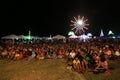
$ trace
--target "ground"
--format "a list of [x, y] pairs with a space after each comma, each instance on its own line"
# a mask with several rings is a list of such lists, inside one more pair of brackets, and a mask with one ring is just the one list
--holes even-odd
[[86, 80], [82, 73], [78, 73], [71, 70], [67, 69], [67, 65], [66, 60], [62, 59], [55, 59], [57, 60], [51, 59], [48, 59], [44, 60], [33, 60], [29, 61], [25, 60], [1, 60], [0, 63], [1, 61], [0, 68], [0, 78], [1, 78], [0, 80]]

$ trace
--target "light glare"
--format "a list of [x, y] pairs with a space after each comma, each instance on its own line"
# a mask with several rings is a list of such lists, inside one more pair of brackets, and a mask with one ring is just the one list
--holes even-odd
[[83, 21], [81, 20], [80, 19], [77, 23], [80, 25], [83, 25]]

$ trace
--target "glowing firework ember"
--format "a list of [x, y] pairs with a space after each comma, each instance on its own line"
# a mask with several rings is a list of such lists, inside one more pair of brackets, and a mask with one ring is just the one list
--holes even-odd
[[76, 31], [74, 32], [80, 34], [85, 32], [85, 30], [89, 29], [86, 27], [90, 25], [86, 23], [88, 20], [89, 19], [85, 19], [83, 15], [83, 17], [78, 16], [77, 19], [75, 16], [73, 21], [72, 19], [71, 22], [72, 24], [70, 26], [74, 27], [71, 29]]

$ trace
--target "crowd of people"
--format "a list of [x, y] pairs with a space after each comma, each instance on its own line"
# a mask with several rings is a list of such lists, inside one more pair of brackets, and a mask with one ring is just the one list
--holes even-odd
[[72, 69], [77, 72], [82, 73], [89, 70], [90, 69], [95, 73], [103, 72], [109, 69], [109, 65], [108, 63], [110, 59], [118, 59], [120, 56], [120, 47], [118, 39], [117, 41], [112, 39], [111, 40], [101, 39], [93, 39], [85, 42], [81, 42], [77, 40], [69, 40], [69, 39], [65, 41], [61, 40], [58, 40], [42, 41], [41, 42], [36, 44], [37, 43], [29, 44], [5, 44], [3, 47], [1, 44], [0, 49], [0, 59], [21, 60], [19, 59], [31, 60], [36, 59], [40, 60], [41, 59], [66, 59], [67, 62], [71, 62], [73, 63], [69, 66], [72, 66]]

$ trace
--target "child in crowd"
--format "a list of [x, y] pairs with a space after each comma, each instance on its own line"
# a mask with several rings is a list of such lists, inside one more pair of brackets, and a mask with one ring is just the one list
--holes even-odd
[[75, 57], [74, 61], [73, 59], [73, 69], [77, 72], [81, 72], [82, 71], [81, 68], [80, 59], [79, 61], [78, 57]]

